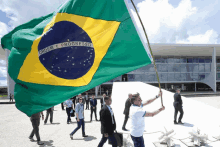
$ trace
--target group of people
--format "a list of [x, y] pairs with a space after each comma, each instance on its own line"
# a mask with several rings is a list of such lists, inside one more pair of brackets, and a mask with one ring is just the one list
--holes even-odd
[[[133, 141], [135, 147], [144, 147], [144, 140], [143, 135], [145, 128], [145, 121], [144, 117], [153, 117], [166, 108], [163, 106], [157, 110], [153, 112], [146, 112], [143, 107], [151, 103], [157, 99], [162, 95], [162, 91], [159, 91], [158, 95], [153, 98], [142, 103], [142, 100], [139, 93], [135, 94], [129, 94], [127, 99], [125, 103], [124, 116], [125, 114], [124, 124], [123, 122], [122, 130], [127, 131], [126, 126], [128, 120], [130, 117], [131, 121], [130, 135]], [[99, 113], [100, 114], [101, 130], [102, 137], [97, 147], [102, 147], [108, 138], [111, 142], [113, 147], [117, 147], [117, 142], [114, 136], [114, 132], [116, 129], [116, 122], [113, 111], [111, 107], [112, 101], [111, 95], [107, 97], [105, 93], [100, 101], [101, 105], [101, 109]], [[92, 120], [92, 116], [94, 111], [96, 120], [98, 122], [96, 113], [97, 101], [93, 94], [91, 99], [89, 99], [88, 92], [84, 99], [80, 93], [75, 99], [76, 103], [76, 106], [73, 106], [73, 100], [69, 99], [64, 102], [63, 105], [66, 106], [67, 118], [67, 125], [71, 122], [70, 114], [71, 110], [75, 110], [75, 117], [77, 122], [77, 126], [70, 134], [70, 138], [73, 139], [73, 135], [82, 127], [82, 137], [89, 137], [85, 133], [84, 111], [84, 107], [85, 101], [89, 100], [90, 104], [91, 113], [90, 118], [90, 123]], [[41, 112], [32, 115], [31, 118], [33, 129], [28, 139], [33, 140], [34, 133], [36, 135], [38, 144], [41, 145], [44, 143], [40, 142], [39, 129], [38, 127], [40, 123], [40, 113], [43, 120], [44, 118], [43, 112]], [[174, 95], [174, 106], [175, 110], [174, 117], [174, 124], [177, 124], [176, 118], [178, 112], [180, 112], [180, 116], [178, 120], [178, 124], [182, 124], [181, 120], [183, 116], [182, 104], [182, 100], [180, 94], [180, 89], [178, 89]], [[53, 116], [53, 107], [47, 110], [47, 115], [44, 123], [46, 124], [49, 115], [51, 116], [50, 121], [52, 124]]]

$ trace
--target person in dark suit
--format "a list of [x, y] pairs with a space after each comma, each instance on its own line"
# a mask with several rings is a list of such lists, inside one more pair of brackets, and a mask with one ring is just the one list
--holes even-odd
[[46, 117], [44, 123], [45, 124], [46, 124], [49, 116], [50, 114], [50, 122], [52, 125], [53, 121], [53, 114], [54, 106], [52, 107], [48, 109], [47, 108]]
[[[180, 89], [177, 89], [175, 94], [174, 95], [174, 103], [173, 103], [175, 111], [174, 116], [174, 124], [179, 124], [183, 124], [181, 121], [184, 113], [182, 107], [182, 101], [180, 93]], [[176, 120], [178, 112], [180, 112], [180, 117], [179, 115], [178, 123], [177, 122]]]
[[74, 110], [75, 108], [76, 96], [74, 96], [73, 98], [72, 96], [72, 101], [74, 106]]
[[61, 105], [62, 110], [66, 110], [64, 108], [64, 104], [62, 102]]
[[92, 99], [90, 101], [91, 109], [91, 113], [90, 122], [92, 121], [92, 117], [93, 111], [95, 113], [95, 117], [96, 121], [98, 121], [97, 118], [96, 109], [97, 101], [94, 97], [94, 93], [92, 96]]
[[90, 99], [87, 91], [85, 97], [86, 105], [86, 109], [90, 110], [89, 109], [89, 100], [90, 102], [89, 98]]
[[34, 142], [32, 141], [34, 141], [33, 136], [35, 135], [37, 139], [37, 143], [38, 145], [42, 145], [45, 143], [40, 142], [39, 128], [40, 122], [40, 114], [42, 115], [42, 120], [44, 120], [44, 117], [43, 112], [39, 112], [39, 113], [34, 113], [36, 114], [31, 115], [30, 119], [32, 123], [33, 129], [29, 137], [30, 141]]
[[103, 94], [103, 96], [100, 101], [101, 105], [101, 109], [103, 107], [105, 103], [104, 99], [106, 96], [106, 94]]
[[130, 97], [126, 100], [125, 104], [125, 108], [123, 113], [125, 116], [124, 123], [122, 127], [122, 130], [127, 131], [128, 131], [125, 127], [129, 117], [129, 114], [131, 103], [132, 94], [127, 95]]
[[111, 97], [105, 97], [105, 104], [101, 110], [100, 109], [101, 127], [101, 132], [103, 135], [101, 140], [98, 146], [98, 147], [102, 147], [107, 140], [108, 139], [112, 142], [112, 146], [115, 147], [117, 147], [117, 142], [113, 134], [115, 129], [116, 129], [116, 123], [113, 112], [110, 106], [112, 102], [112, 101]]

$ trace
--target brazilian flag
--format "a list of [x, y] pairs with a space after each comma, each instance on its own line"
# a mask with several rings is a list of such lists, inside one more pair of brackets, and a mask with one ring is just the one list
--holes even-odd
[[86, 91], [94, 87], [121, 75], [152, 63], [151, 57], [148, 53], [148, 49], [145, 49], [133, 23], [126, 6], [124, 0], [69, 0], [52, 13], [42, 17], [34, 19], [24, 24], [17, 27], [9, 33], [4, 36], [1, 40], [2, 48], [11, 50], [8, 61], [8, 72], [10, 76], [15, 82], [14, 96], [17, 108], [29, 116], [38, 112], [45, 110], [66, 100], [78, 94]]

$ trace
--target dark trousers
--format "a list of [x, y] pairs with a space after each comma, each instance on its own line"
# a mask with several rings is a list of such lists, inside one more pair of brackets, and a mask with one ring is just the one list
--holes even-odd
[[78, 122], [76, 118], [77, 124], [78, 125], [77, 128], [69, 135], [74, 135], [81, 127], [82, 125], [82, 135], [86, 134], [85, 133], [85, 129], [84, 131], [85, 125], [84, 119], [78, 119], [81, 121]]
[[174, 121], [176, 121], [177, 115], [179, 111], [180, 113], [180, 115], [178, 121], [179, 123], [181, 121], [184, 113], [182, 107], [182, 105], [177, 105], [175, 108], [174, 106], [175, 110], [174, 117]]
[[40, 141], [39, 128], [40, 122], [40, 118], [38, 119], [31, 119], [33, 129], [29, 137], [32, 138], [33, 138], [34, 135], [34, 133], [37, 139], [37, 141]]
[[108, 138], [112, 143], [112, 147], [117, 147], [117, 142], [114, 136], [112, 135], [114, 134], [107, 136], [109, 137], [104, 137], [104, 133], [102, 137], [102, 138], [98, 146], [98, 147], [102, 147], [107, 140]]
[[71, 121], [71, 116], [70, 112], [72, 108], [70, 107], [71, 108], [66, 108], [66, 112], [68, 117], [67, 119], [67, 123]]
[[47, 111], [46, 113], [46, 117], [44, 123], [47, 123], [47, 121], [50, 114], [50, 121], [52, 124], [53, 120], [53, 111]]
[[124, 129], [126, 125], [128, 120], [129, 116], [128, 114], [125, 114], [124, 125], [123, 123], [123, 127]]
[[89, 109], [89, 100], [86, 100], [86, 109]]
[[64, 110], [64, 106], [62, 102], [61, 105], [62, 110]]
[[96, 107], [94, 109], [91, 105], [91, 115], [90, 120], [92, 120], [92, 115], [94, 111], [95, 114], [95, 119], [97, 120]]
[[12, 101], [13, 103], [13, 98], [10, 98], [10, 103]]
[[73, 99], [74, 108], [75, 110], [75, 101], [77, 100]]
[[133, 139], [134, 147], [145, 147], [144, 140], [143, 136], [139, 137], [135, 137], [131, 135], [132, 141]]

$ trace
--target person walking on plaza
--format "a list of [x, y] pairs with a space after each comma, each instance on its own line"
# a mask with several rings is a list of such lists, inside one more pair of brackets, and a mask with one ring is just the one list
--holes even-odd
[[44, 123], [45, 124], [46, 124], [49, 116], [50, 114], [50, 122], [52, 125], [53, 121], [53, 114], [54, 106], [52, 107], [48, 109], [47, 108], [46, 117]]
[[30, 141], [32, 141], [33, 143], [34, 139], [33, 140], [34, 133], [37, 139], [37, 143], [38, 145], [42, 145], [45, 144], [41, 142], [39, 132], [40, 118], [40, 113], [42, 116], [42, 120], [44, 120], [44, 117], [43, 112], [41, 112], [31, 115], [30, 120], [31, 120], [33, 129], [29, 137]]
[[103, 107], [105, 103], [104, 99], [106, 96], [106, 94], [103, 94], [103, 96], [100, 101], [101, 105], [101, 109]]
[[125, 127], [129, 117], [129, 114], [131, 103], [132, 94], [130, 94], [129, 93], [128, 98], [125, 103], [125, 106], [123, 114], [125, 115], [124, 123], [122, 127], [122, 130], [127, 131], [128, 131]]
[[[179, 124], [183, 124], [181, 121], [184, 113], [182, 107], [182, 101], [180, 93], [180, 89], [177, 89], [175, 94], [174, 95], [174, 103], [173, 103], [175, 111], [174, 114], [174, 124]], [[179, 115], [178, 123], [177, 122], [176, 120], [177, 116], [179, 110], [180, 114], [180, 117]]]
[[102, 138], [98, 146], [98, 147], [102, 147], [107, 140], [108, 139], [112, 142], [112, 146], [115, 147], [117, 147], [117, 142], [113, 134], [115, 129], [116, 129], [116, 123], [113, 112], [112, 108], [110, 106], [112, 102], [112, 101], [111, 97], [105, 97], [105, 104], [101, 110], [100, 111], [101, 130]]
[[159, 92], [158, 96], [156, 96], [156, 98], [151, 99], [142, 104], [142, 101], [140, 97], [139, 93], [135, 94], [132, 98], [131, 101], [132, 105], [130, 109], [131, 123], [131, 130], [130, 134], [134, 144], [134, 147], [142, 147], [146, 146], [144, 144], [143, 133], [145, 129], [145, 118], [143, 117], [152, 117], [159, 113], [160, 112], [166, 108], [164, 106], [160, 108], [160, 109], [156, 111], [151, 113], [152, 112], [147, 112], [143, 110], [143, 106], [147, 105], [151, 103], [155, 100], [162, 95], [162, 92]]
[[64, 104], [66, 107], [66, 112], [68, 117], [67, 119], [67, 123], [68, 125], [71, 121], [71, 112], [70, 114], [71, 110], [72, 108], [73, 110], [73, 103], [71, 99], [69, 99], [65, 101]]
[[86, 109], [90, 110], [89, 109], [89, 96], [87, 91], [85, 96], [86, 104]]
[[76, 97], [75, 95], [72, 99], [72, 101], [74, 105], [74, 109], [75, 109]]
[[95, 113], [95, 117], [96, 121], [98, 121], [97, 118], [96, 110], [98, 109], [96, 109], [97, 101], [94, 97], [94, 95], [92, 95], [92, 99], [90, 101], [91, 108], [91, 112], [90, 123], [92, 121], [92, 117], [93, 111]]
[[84, 108], [83, 108], [84, 106], [82, 102], [83, 99], [81, 98], [83, 97], [79, 98], [79, 103], [77, 103], [75, 111], [76, 115], [77, 125], [78, 125], [76, 129], [70, 134], [70, 138], [73, 139], [73, 135], [81, 128], [82, 125], [82, 136], [84, 137], [88, 137], [88, 135], [85, 135], [85, 129], [84, 114]]
[[62, 110], [66, 110], [64, 108], [64, 104], [62, 102], [61, 105]]
[[10, 94], [10, 103], [12, 101], [13, 103], [13, 98], [11, 92]]

